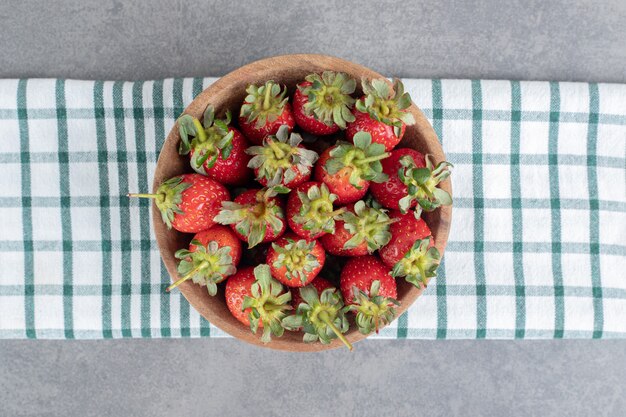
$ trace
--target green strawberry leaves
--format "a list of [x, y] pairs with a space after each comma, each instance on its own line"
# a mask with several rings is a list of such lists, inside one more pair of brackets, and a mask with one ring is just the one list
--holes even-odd
[[289, 127], [286, 125], [281, 125], [275, 136], [269, 136], [264, 139], [263, 146], [252, 146], [245, 150], [246, 153], [253, 156], [248, 164], [249, 168], [257, 170], [257, 179], [266, 179], [268, 186], [272, 186], [280, 184], [287, 185], [299, 175], [306, 175], [310, 173], [313, 165], [318, 159], [318, 153], [299, 146], [302, 141], [302, 137], [296, 133], [289, 133]]
[[333, 203], [338, 197], [330, 192], [326, 184], [322, 183], [320, 186], [314, 185], [309, 188], [306, 193], [301, 191], [297, 191], [297, 195], [301, 203], [300, 211], [293, 217], [293, 221], [303, 225], [303, 229], [310, 231], [312, 236], [321, 233], [334, 233], [335, 229], [335, 219], [346, 210], [342, 208], [334, 211]]
[[281, 337], [285, 331], [281, 321], [287, 316], [287, 311], [291, 309], [289, 302], [291, 301], [291, 294], [289, 291], [285, 292], [283, 286], [271, 276], [269, 266], [265, 264], [261, 264], [254, 268], [254, 275], [256, 279], [251, 288], [252, 297], [246, 296], [243, 301], [242, 310], [250, 308], [249, 318], [251, 331], [256, 334], [261, 323], [263, 330], [261, 341], [264, 343], [271, 341], [271, 336]]
[[436, 247], [429, 247], [432, 238], [429, 237], [425, 239], [417, 240], [403, 258], [395, 264], [390, 274], [394, 277], [405, 277], [406, 281], [419, 288], [426, 287], [428, 280], [436, 276], [436, 271], [439, 265], [441, 258], [439, 251]]
[[255, 127], [259, 129], [263, 128], [266, 124], [275, 122], [282, 113], [284, 107], [288, 100], [286, 87], [282, 87], [270, 79], [262, 86], [250, 85], [246, 88], [247, 95], [240, 110], [240, 117], [246, 118], [249, 123], [255, 122]]
[[302, 284], [306, 283], [311, 273], [322, 266], [318, 258], [311, 252], [315, 246], [316, 241], [308, 241], [304, 239], [300, 239], [296, 241], [292, 239], [287, 239], [288, 243], [284, 246], [280, 246], [272, 242], [272, 248], [276, 251], [278, 255], [276, 260], [272, 266], [278, 269], [285, 267], [286, 269], [285, 277], [289, 280], [296, 279], [300, 280]]
[[178, 266], [178, 274], [183, 276], [166, 290], [169, 291], [183, 282], [190, 279], [195, 283], [203, 286], [207, 286], [208, 293], [212, 296], [216, 295], [217, 291], [217, 284], [236, 272], [231, 255], [231, 246], [226, 246], [220, 247], [216, 241], [210, 241], [206, 246], [197, 240], [192, 240], [190, 244], [196, 246], [195, 251], [184, 249], [179, 250], [175, 253], [175, 257], [181, 260]]
[[206, 109], [203, 118], [203, 124], [197, 119], [187, 114], [180, 116], [177, 122], [181, 139], [179, 146], [179, 155], [186, 155], [191, 154], [190, 162], [191, 166], [196, 172], [206, 175], [206, 170], [213, 168], [219, 156], [225, 161], [230, 155], [233, 147], [232, 143], [234, 136], [234, 132], [228, 128], [232, 117], [230, 111], [226, 111], [225, 120], [215, 119], [215, 110], [210, 104]]
[[347, 167], [350, 171], [349, 181], [351, 185], [358, 189], [362, 188], [362, 181], [371, 181], [379, 183], [386, 181], [388, 177], [383, 171], [381, 160], [391, 156], [385, 150], [385, 146], [378, 143], [372, 143], [372, 139], [370, 133], [361, 131], [354, 135], [353, 144], [345, 142], [338, 142], [336, 146], [330, 151], [330, 158], [326, 161], [325, 168], [329, 175], [336, 175], [340, 170]]
[[242, 235], [247, 237], [248, 241], [248, 247], [251, 248], [257, 245], [263, 241], [266, 235], [268, 227], [272, 229], [275, 235], [278, 235], [284, 226], [285, 216], [282, 208], [272, 198], [279, 194], [289, 193], [289, 189], [283, 186], [276, 186], [257, 191], [256, 201], [249, 204], [241, 204], [231, 201], [226, 201], [222, 202], [222, 208], [213, 221], [223, 225], [235, 225], [235, 229]]
[[409, 93], [405, 92], [403, 83], [398, 79], [394, 79], [393, 84], [393, 91], [385, 79], [377, 79], [369, 80], [362, 78], [362, 87], [365, 97], [357, 101], [355, 105], [358, 110], [369, 115], [373, 119], [393, 127], [395, 136], [400, 137], [401, 133], [402, 124], [411, 125], [415, 123], [414, 117], [408, 110], [411, 104], [411, 99]]
[[400, 304], [397, 300], [389, 297], [384, 297], [379, 295], [380, 285], [380, 281], [376, 280], [372, 282], [369, 294], [355, 286], [352, 288], [353, 302], [348, 309], [356, 314], [355, 320], [359, 331], [363, 334], [369, 334], [373, 331], [378, 332], [380, 327], [387, 325], [395, 318], [396, 314], [394, 306], [399, 306]]
[[434, 167], [430, 155], [425, 155], [426, 167], [422, 168], [417, 168], [413, 159], [407, 155], [400, 159], [401, 167], [398, 171], [398, 177], [407, 187], [408, 194], [399, 200], [399, 208], [402, 213], [407, 213], [414, 201], [425, 211], [432, 211], [441, 206], [452, 205], [452, 199], [449, 193], [436, 186], [451, 175], [449, 168], [454, 166], [445, 160], [441, 162]]
[[165, 223], [168, 229], [171, 229], [175, 214], [184, 214], [180, 207], [183, 197], [183, 192], [192, 186], [192, 184], [183, 182], [183, 176], [176, 176], [162, 183], [158, 188], [156, 192], [155, 203], [161, 214], [163, 222]]
[[344, 221], [344, 227], [352, 236], [344, 245], [344, 249], [350, 249], [355, 248], [366, 241], [368, 250], [371, 253], [389, 243], [392, 237], [389, 228], [390, 224], [398, 220], [396, 219], [390, 219], [385, 210], [371, 207], [366, 205], [364, 201], [360, 200], [354, 204], [354, 212], [346, 211], [339, 216], [340, 220]]
[[304, 342], [310, 343], [319, 341], [324, 344], [328, 344], [334, 339], [338, 338], [352, 351], [352, 346], [349, 341], [345, 338], [344, 334], [349, 328], [349, 323], [346, 316], [346, 312], [349, 311], [349, 307], [344, 306], [343, 299], [340, 293], [334, 288], [325, 289], [320, 295], [312, 284], [299, 289], [303, 302], [297, 308], [295, 314], [284, 318], [282, 321], [282, 326], [289, 330], [298, 330], [302, 327], [305, 333], [303, 338]]
[[346, 129], [346, 124], [355, 120], [355, 118], [351, 111], [354, 105], [355, 101], [351, 96], [354, 92], [356, 88], [356, 81], [348, 75], [340, 72], [324, 71], [321, 75], [317, 73], [308, 75], [305, 79], [312, 85], [298, 87], [301, 93], [307, 96], [308, 101], [304, 106], [305, 114], [314, 116], [316, 120], [320, 121], [328, 126], [335, 124], [342, 129]]

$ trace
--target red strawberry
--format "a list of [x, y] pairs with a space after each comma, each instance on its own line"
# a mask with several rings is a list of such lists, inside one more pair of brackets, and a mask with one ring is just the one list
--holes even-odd
[[179, 147], [179, 155], [190, 155], [190, 162], [192, 169], [199, 173], [207, 176], [223, 184], [230, 185], [241, 185], [247, 182], [250, 177], [250, 172], [247, 166], [250, 157], [244, 151], [249, 146], [242, 134], [235, 128], [228, 126], [231, 120], [231, 113], [226, 111], [226, 120], [215, 119], [215, 114], [212, 106], [208, 106], [204, 114], [203, 123], [189, 115], [184, 114], [177, 120], [181, 141]]
[[267, 263], [270, 267], [271, 273], [273, 277], [285, 285], [292, 287], [301, 287], [306, 285], [312, 281], [319, 273], [324, 265], [326, 256], [323, 247], [318, 241], [301, 238], [292, 233], [283, 237], [272, 243], [267, 255]]
[[324, 344], [330, 343], [333, 339], [338, 338], [352, 351], [352, 346], [343, 334], [349, 329], [349, 323], [345, 314], [349, 309], [349, 307], [345, 307], [341, 296], [335, 288], [331, 288], [325, 289], [320, 293], [314, 285], [308, 285], [298, 289], [300, 293], [301, 301], [296, 310], [295, 314], [284, 318], [281, 323], [285, 329], [294, 331], [303, 329], [305, 333], [303, 338], [304, 342], [310, 343], [318, 340]]
[[219, 225], [214, 226], [195, 235], [187, 249], [178, 250], [175, 254], [176, 258], [181, 260], [178, 266], [178, 273], [182, 277], [167, 288], [168, 292], [182, 283], [190, 279], [196, 284], [207, 286], [208, 293], [213, 296], [217, 293], [217, 284], [236, 272], [236, 268], [241, 258], [241, 242], [230, 228]]
[[351, 170], [347, 166], [331, 176], [325, 169], [326, 162], [331, 158], [330, 153], [334, 148], [333, 146], [322, 153], [315, 167], [315, 180], [326, 184], [330, 191], [337, 196], [336, 204], [345, 204], [356, 201], [365, 196], [368, 190], [370, 182], [364, 180], [358, 181], [356, 187], [350, 183], [350, 178]]
[[287, 219], [290, 227], [298, 236], [306, 238], [315, 239], [327, 233], [334, 233], [335, 229], [335, 218], [346, 210], [343, 207], [334, 211], [333, 203], [338, 197], [330, 192], [325, 184], [318, 182], [307, 182], [300, 185], [294, 190], [289, 195], [287, 203]]
[[195, 233], [207, 229], [216, 224], [214, 217], [219, 213], [222, 203], [230, 199], [230, 195], [227, 189], [221, 184], [200, 174], [185, 174], [169, 179], [159, 186], [155, 194], [129, 194], [128, 196], [154, 199], [157, 207], [160, 211], [163, 220], [168, 228], [173, 228], [184, 233]]
[[335, 233], [323, 235], [320, 240], [326, 251], [332, 255], [345, 256], [357, 256], [366, 255], [375, 251], [388, 243], [391, 236], [389, 232], [389, 226], [393, 221], [387, 216], [386, 211], [367, 206], [364, 201], [360, 201], [355, 204], [346, 207], [347, 211], [341, 214], [337, 219]]
[[391, 239], [388, 244], [379, 250], [380, 257], [387, 267], [392, 268], [391, 275], [395, 277], [405, 277], [406, 281], [419, 288], [426, 286], [430, 278], [435, 277], [440, 261], [440, 253], [434, 245], [434, 239], [428, 226], [422, 219], [417, 219], [414, 212], [403, 214], [398, 211], [393, 211], [390, 217], [400, 220], [390, 226]]
[[253, 146], [247, 149], [246, 153], [253, 156], [247, 167], [253, 168], [257, 180], [264, 186], [283, 185], [292, 188], [306, 181], [310, 178], [313, 166], [318, 157], [316, 152], [306, 149], [301, 145], [302, 139], [300, 135], [295, 133], [289, 134], [288, 126], [282, 125], [276, 135], [265, 138], [262, 146]]
[[267, 136], [276, 134], [280, 126], [284, 125], [288, 126], [289, 131], [293, 130], [295, 122], [291, 107], [286, 96], [286, 87], [281, 89], [280, 85], [268, 80], [263, 86], [249, 85], [246, 90], [247, 94], [240, 111], [239, 125], [245, 136], [254, 144], [260, 145]]
[[389, 176], [388, 182], [378, 184], [372, 184], [371, 189], [372, 194], [380, 204], [387, 208], [396, 209], [406, 212], [417, 204], [426, 211], [431, 211], [442, 205], [450, 205], [452, 201], [451, 196], [445, 191], [436, 186], [450, 175], [448, 168], [453, 165], [444, 161], [434, 167], [428, 155], [426, 157], [416, 150], [405, 148], [393, 150], [390, 157], [382, 161], [383, 172]]
[[321, 74], [311, 74], [301, 83], [297, 87], [293, 101], [295, 119], [298, 125], [303, 131], [316, 135], [330, 135], [341, 129], [346, 129], [346, 123], [355, 121], [351, 111], [355, 101], [350, 95], [355, 92], [356, 84], [355, 80], [344, 73], [326, 71]]
[[340, 284], [341, 291], [346, 304], [354, 304], [355, 298], [352, 288], [355, 287], [362, 291], [369, 292], [372, 282], [376, 280], [380, 281], [379, 295], [383, 297], [397, 298], [397, 288], [395, 280], [390, 274], [390, 270], [376, 257], [372, 255], [367, 255], [350, 258], [344, 266], [341, 273]]
[[286, 223], [284, 215], [284, 202], [276, 194], [288, 192], [285, 187], [274, 187], [267, 189], [251, 189], [236, 197], [233, 202], [227, 201], [223, 202], [221, 211], [215, 218], [215, 222], [226, 225], [230, 225], [239, 238], [247, 242], [250, 248], [260, 243], [274, 241], [286, 231]]
[[[330, 288], [334, 288], [333, 284], [321, 276], [318, 276], [309, 283], [317, 290], [318, 294], [321, 294], [325, 289]], [[295, 311], [299, 305], [299, 304], [303, 302], [299, 289], [294, 289], [292, 292], [292, 305]]]
[[242, 323], [249, 326], [255, 335], [259, 327], [263, 329], [261, 340], [265, 343], [270, 342], [272, 334], [278, 337], [282, 336], [284, 329], [280, 321], [286, 316], [286, 311], [291, 309], [290, 301], [291, 295], [290, 291], [285, 292], [281, 284], [271, 277], [268, 265], [262, 264], [254, 268], [246, 267], [241, 269], [227, 280], [225, 291], [226, 304], [233, 316]]
[[[399, 210], [394, 210], [389, 213], [389, 217], [398, 221], [390, 225], [389, 231], [391, 234], [391, 238], [388, 244], [381, 248], [379, 252], [381, 259], [389, 268], [393, 268], [405, 255], [413, 246], [416, 241], [427, 238], [432, 235], [428, 226], [424, 220], [416, 217], [414, 212], [403, 214]], [[434, 240], [431, 240], [431, 246], [434, 246]]]
[[371, 136], [364, 132], [360, 132], [355, 136], [354, 145], [344, 142], [339, 142], [334, 146], [326, 150], [321, 156], [315, 170], [315, 177], [317, 181], [324, 182], [332, 193], [337, 195], [337, 204], [345, 204], [353, 202], [363, 197], [366, 193], [371, 182], [382, 182], [388, 179], [387, 175], [383, 174], [381, 161], [391, 155], [385, 152], [382, 145], [371, 143]]
[[411, 125], [415, 123], [413, 115], [407, 110], [411, 104], [410, 94], [404, 92], [404, 86], [398, 79], [394, 79], [393, 92], [386, 80], [382, 79], [376, 79], [369, 81], [363, 79], [362, 84], [364, 96], [356, 102], [354, 112], [355, 120], [347, 125], [346, 135], [348, 140], [352, 140], [355, 134], [360, 131], [370, 132], [373, 142], [384, 145], [387, 151], [393, 149], [400, 141], [405, 133], [406, 125]]
[[397, 289], [395, 279], [391, 276], [388, 268], [373, 255], [350, 258], [341, 272], [340, 287], [345, 302], [356, 315], [357, 328], [364, 334], [368, 334], [375, 330], [378, 334], [379, 327], [390, 323], [395, 317], [395, 311], [394, 306], [399, 305], [397, 299]]

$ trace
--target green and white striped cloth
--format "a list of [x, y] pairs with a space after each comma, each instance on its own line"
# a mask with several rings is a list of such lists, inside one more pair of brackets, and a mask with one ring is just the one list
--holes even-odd
[[[436, 129], [453, 169], [454, 212], [450, 239], [438, 277], [411, 309], [376, 337], [387, 338], [626, 338], [626, 85], [571, 83], [406, 79], [406, 87]], [[200, 317], [178, 292], [165, 293], [169, 278], [161, 262], [150, 224], [150, 202], [125, 198], [129, 191], [150, 190], [155, 163], [165, 136], [186, 105], [214, 78], [133, 82], [107, 82], [48, 80], [0, 80], [0, 319], [0, 338], [84, 338], [226, 336]]]

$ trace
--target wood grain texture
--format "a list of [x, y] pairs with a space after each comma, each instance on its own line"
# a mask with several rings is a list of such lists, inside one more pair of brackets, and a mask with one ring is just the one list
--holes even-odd
[[[244, 66], [222, 77], [196, 97], [184, 112], [200, 119], [207, 105], [212, 104], [220, 115], [228, 109], [236, 115], [246, 94], [245, 89], [250, 84], [260, 84], [270, 79], [285, 85], [292, 94], [297, 83], [310, 73], [328, 70], [345, 72], [358, 80], [362, 78], [384, 78], [381, 74], [362, 66], [338, 58], [322, 55], [299, 54], [281, 56], [260, 60]], [[192, 306], [211, 323], [235, 337], [252, 344], [274, 349], [292, 351], [318, 351], [337, 348], [343, 346], [338, 339], [327, 345], [319, 343], [308, 344], [302, 343], [302, 333], [288, 332], [281, 338], [274, 338], [269, 344], [264, 344], [250, 330], [235, 319], [227, 309], [222, 287], [216, 297], [210, 297], [205, 288], [188, 281], [180, 285], [179, 289]], [[410, 107], [417, 124], [407, 127], [405, 135], [399, 147], [411, 147], [423, 153], [432, 155], [435, 164], [446, 159], [434, 129], [419, 108], [414, 104]], [[177, 279], [177, 261], [174, 256], [175, 251], [188, 245], [191, 236], [166, 228], [155, 205], [153, 203], [153, 225], [163, 261], [172, 279]], [[153, 191], [164, 181], [174, 176], [190, 171], [188, 159], [178, 155], [179, 133], [175, 126], [170, 132], [163, 146], [157, 164], [153, 185]], [[449, 232], [453, 207], [449, 206], [423, 215], [432, 231], [438, 249], [443, 256]], [[402, 305], [398, 309], [398, 315], [406, 311], [423, 291], [398, 278], [398, 298]], [[353, 325], [347, 334], [347, 339], [354, 343], [367, 337], [359, 333]], [[448, 178], [440, 187], [452, 194], [451, 183]]]

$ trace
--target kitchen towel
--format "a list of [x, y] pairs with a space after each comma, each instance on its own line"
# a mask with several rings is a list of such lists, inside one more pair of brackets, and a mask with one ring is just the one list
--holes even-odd
[[[449, 242], [438, 276], [409, 310], [374, 338], [626, 338], [626, 85], [549, 82], [405, 79], [407, 89], [434, 126], [453, 169], [453, 218]], [[162, 264], [151, 227], [149, 201], [127, 199], [127, 192], [150, 190], [156, 162], [163, 140], [186, 105], [215, 78], [192, 78], [137, 82], [104, 82], [43, 79], [0, 80], [0, 324], [0, 338], [82, 338], [227, 336], [196, 313], [178, 291], [164, 292], [170, 280]]]

